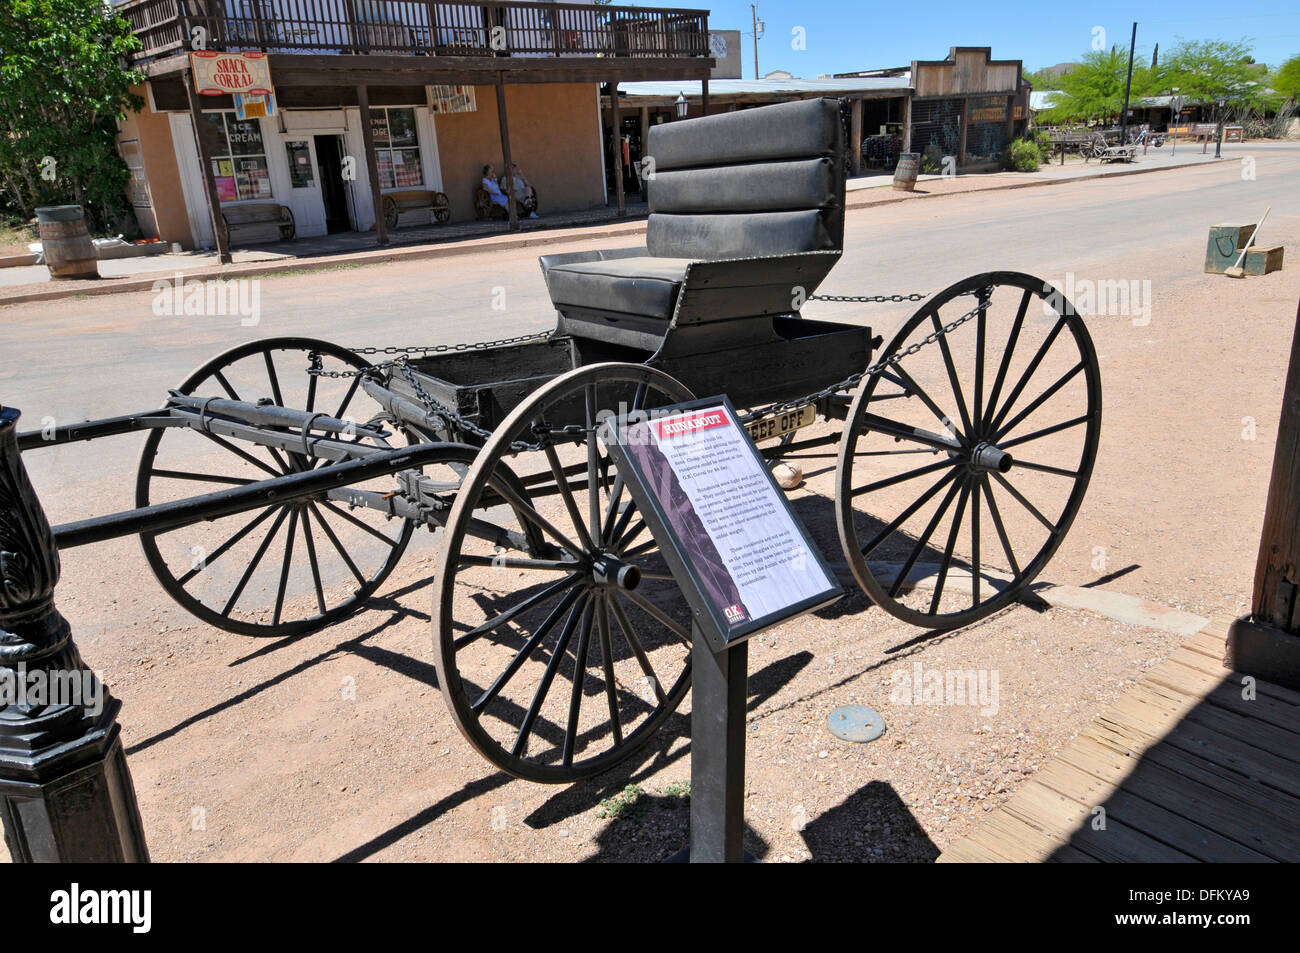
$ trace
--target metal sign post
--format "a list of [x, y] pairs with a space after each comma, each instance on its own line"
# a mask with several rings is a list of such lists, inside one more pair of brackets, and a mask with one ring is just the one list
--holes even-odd
[[739, 862], [743, 860], [745, 726], [746, 722], [748, 639], [772, 626], [835, 601], [844, 593], [781, 491], [727, 398], [716, 397], [610, 419], [604, 443], [692, 611], [692, 722], [690, 862]]

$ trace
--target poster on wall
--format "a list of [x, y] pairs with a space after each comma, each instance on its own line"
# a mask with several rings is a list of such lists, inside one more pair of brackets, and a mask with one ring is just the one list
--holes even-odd
[[269, 65], [265, 53], [258, 51], [234, 52], [220, 52], [208, 50], [198, 50], [190, 53], [190, 63], [196, 91], [204, 95], [219, 95], [237, 93], [244, 93], [256, 95], [270, 95], [273, 91]]
[[233, 93], [233, 100], [237, 119], [244, 120], [272, 117], [276, 115], [274, 93], [265, 94], [241, 93]]
[[427, 85], [426, 90], [428, 105], [433, 113], [463, 113], [476, 111], [475, 90], [473, 86], [463, 85]]

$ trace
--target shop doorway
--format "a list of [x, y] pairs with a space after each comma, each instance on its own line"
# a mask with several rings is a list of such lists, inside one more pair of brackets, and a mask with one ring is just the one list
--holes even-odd
[[314, 135], [314, 143], [319, 173], [327, 233], [332, 234], [350, 230], [351, 226], [347, 200], [347, 191], [343, 175], [343, 161], [344, 147], [341, 135]]

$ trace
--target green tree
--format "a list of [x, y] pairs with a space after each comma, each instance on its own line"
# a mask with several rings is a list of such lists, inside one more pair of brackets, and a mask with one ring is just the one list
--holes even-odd
[[1222, 96], [1235, 106], [1259, 106], [1265, 100], [1265, 86], [1259, 69], [1253, 58], [1249, 40], [1237, 41], [1213, 40], [1179, 42], [1158, 69], [1158, 85], [1165, 91], [1175, 89], [1191, 103], [1212, 103]]
[[128, 66], [128, 54], [139, 46], [127, 22], [102, 0], [5, 0], [0, 5], [0, 149], [0, 200], [9, 214], [29, 219], [37, 206], [66, 203], [83, 204], [92, 227], [102, 229], [125, 207], [124, 189], [129, 174], [115, 148], [116, 120], [143, 104], [131, 90], [144, 76]]
[[[1090, 51], [1082, 56], [1079, 65], [1059, 77], [1059, 89], [1053, 106], [1039, 114], [1039, 121], [1046, 124], [1076, 121], [1108, 121], [1117, 119], [1123, 108], [1128, 67], [1128, 48], [1113, 47], [1108, 51]], [[1130, 98], [1134, 101], [1146, 94], [1151, 82], [1150, 69], [1135, 62]]]
[[1300, 97], [1300, 53], [1289, 58], [1270, 76], [1269, 85], [1284, 99], [1292, 99]]

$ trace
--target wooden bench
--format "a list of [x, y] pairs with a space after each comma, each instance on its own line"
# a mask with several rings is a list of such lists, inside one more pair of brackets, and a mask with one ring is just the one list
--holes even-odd
[[260, 244], [293, 239], [296, 233], [295, 221], [291, 210], [286, 206], [275, 203], [252, 203], [222, 207], [222, 216], [226, 226], [230, 245]]
[[444, 193], [434, 190], [408, 190], [384, 194], [382, 200], [385, 222], [388, 228], [396, 228], [402, 215], [424, 211], [428, 212], [427, 220], [417, 224], [445, 224], [450, 221], [451, 215], [448, 199]]

